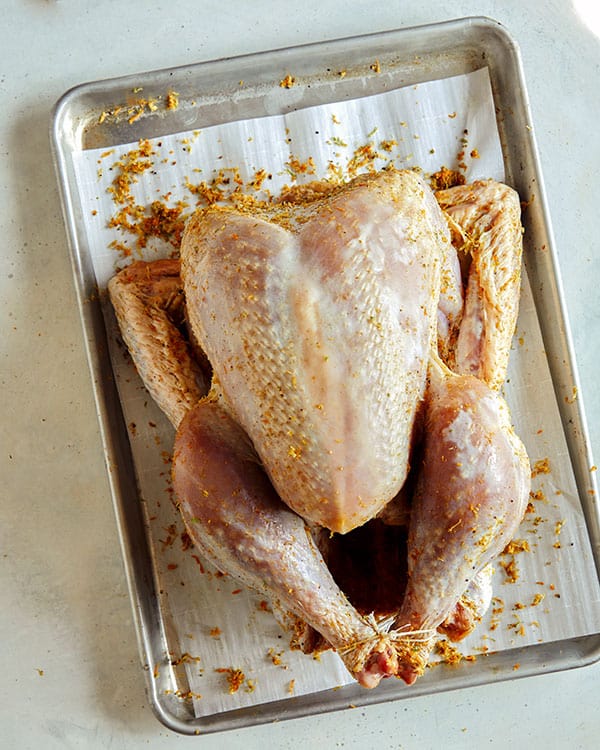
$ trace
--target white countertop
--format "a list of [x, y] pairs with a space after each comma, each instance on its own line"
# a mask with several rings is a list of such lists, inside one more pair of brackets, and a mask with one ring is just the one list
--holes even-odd
[[146, 699], [102, 451], [48, 137], [52, 106], [63, 92], [81, 82], [273, 48], [472, 15], [486, 15], [504, 23], [520, 45], [553, 226], [594, 455], [600, 455], [600, 393], [595, 384], [600, 367], [600, 245], [597, 228], [597, 171], [600, 159], [599, 37], [583, 24], [568, 0], [456, 2], [425, 0], [421, 3], [308, 0], [298, 3], [232, 0], [227, 3], [93, 0], [4, 0], [0, 57], [0, 298], [2, 329], [0, 377], [2, 502], [0, 508], [1, 643], [0, 720], [3, 748], [174, 748], [190, 742], [204, 748], [378, 748], [571, 747], [598, 747], [600, 665], [504, 683], [194, 739], [174, 735], [155, 720]]

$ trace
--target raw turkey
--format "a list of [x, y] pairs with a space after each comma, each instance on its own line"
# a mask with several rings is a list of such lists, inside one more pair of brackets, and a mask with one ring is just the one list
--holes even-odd
[[[181, 276], [175, 260], [133, 264], [110, 281], [109, 289], [123, 336], [147, 387], [177, 428], [173, 482], [188, 531], [199, 549], [220, 568], [272, 600], [274, 610], [298, 632], [304, 627], [317, 633], [323, 643], [335, 648], [353, 676], [367, 688], [394, 674], [411, 683], [424, 669], [438, 629], [459, 640], [477, 624], [488, 601], [490, 563], [517, 530], [528, 491], [529, 469], [525, 450], [512, 429], [506, 405], [497, 391], [504, 378], [517, 309], [521, 245], [513, 208], [516, 193], [491, 181], [445, 191], [436, 198], [417, 172], [390, 170], [305, 195], [301, 202], [276, 203], [251, 213], [218, 206], [198, 211], [188, 223], [181, 248]], [[352, 604], [330, 572], [332, 543], [385, 522], [401, 526], [409, 519], [407, 574], [384, 569], [403, 547], [378, 554], [378, 574], [393, 591], [394, 611], [369, 612]], [[502, 305], [510, 311], [508, 323], [498, 321]], [[174, 302], [185, 298], [185, 313]]]

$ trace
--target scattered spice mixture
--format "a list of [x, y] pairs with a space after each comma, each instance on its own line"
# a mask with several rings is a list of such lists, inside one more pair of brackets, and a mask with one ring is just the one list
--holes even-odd
[[469, 662], [473, 662], [477, 659], [476, 655], [463, 655], [455, 646], [445, 639], [441, 639], [436, 642], [435, 651], [441, 658], [442, 663], [453, 666], [457, 665], [464, 660]]
[[533, 479], [541, 474], [549, 474], [551, 471], [548, 457], [535, 461], [533, 465], [531, 475]]
[[519, 571], [518, 566], [513, 556], [508, 560], [504, 559], [500, 559], [499, 562], [500, 565], [503, 569], [506, 575], [506, 579], [505, 582], [510, 583], [515, 583], [519, 578]]
[[280, 82], [279, 85], [280, 87], [288, 89], [292, 88], [295, 84], [295, 79], [291, 74], [287, 74]]
[[578, 392], [577, 387], [573, 385], [572, 389], [572, 393], [570, 397], [565, 395], [565, 399], [564, 399], [567, 404], [571, 404], [575, 402], [577, 398]]
[[187, 652], [183, 652], [180, 657], [172, 658], [170, 662], [172, 666], [176, 667], [182, 664], [191, 663], [198, 663], [201, 661], [201, 657], [192, 655]]
[[[226, 678], [229, 694], [234, 694], [242, 687], [246, 678], [244, 672], [240, 669], [230, 667], [228, 668], [216, 668], [214, 672], [224, 674]], [[254, 688], [254, 682], [253, 684], [252, 691]]]
[[163, 96], [146, 97], [142, 96], [143, 88], [137, 87], [132, 90], [131, 95], [124, 104], [118, 105], [104, 111], [100, 115], [98, 121], [99, 125], [105, 122], [118, 122], [125, 119], [130, 125], [133, 124], [145, 115], [154, 113], [160, 110], [162, 104], [166, 110], [174, 110], [178, 108], [179, 104], [179, 94], [173, 91], [169, 91]]
[[522, 552], [530, 552], [530, 547], [528, 541], [524, 539], [514, 539], [506, 545], [503, 554], [509, 554], [513, 555]]
[[444, 190], [457, 185], [462, 185], [466, 183], [466, 180], [463, 174], [454, 170], [449, 169], [444, 166], [442, 166], [439, 170], [431, 175], [430, 180], [430, 184], [433, 190]]
[[273, 648], [269, 648], [267, 655], [273, 665], [278, 666], [285, 670], [289, 669], [288, 668], [287, 664], [284, 663], [282, 659], [284, 652], [283, 650], [278, 651]]
[[504, 613], [505, 607], [504, 601], [498, 597], [493, 597], [491, 604], [491, 616], [489, 628], [491, 632], [497, 629], [500, 623], [501, 615]]
[[179, 105], [179, 94], [173, 91], [169, 91], [166, 96], [165, 101], [165, 105], [168, 110], [176, 110]]
[[192, 690], [184, 691], [178, 689], [174, 691], [169, 689], [164, 690], [165, 695], [170, 695], [172, 694], [181, 699], [185, 701], [190, 701], [194, 699], [198, 700], [203, 698], [201, 694], [191, 691]]

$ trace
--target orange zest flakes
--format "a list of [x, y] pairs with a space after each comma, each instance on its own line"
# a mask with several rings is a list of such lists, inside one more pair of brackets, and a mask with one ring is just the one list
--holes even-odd
[[283, 651], [277, 651], [273, 648], [269, 648], [267, 655], [270, 659], [273, 665], [278, 666], [287, 671], [288, 667], [282, 660]]
[[372, 143], [367, 143], [355, 149], [353, 156], [350, 159], [347, 166], [347, 171], [350, 176], [355, 176], [362, 170], [366, 168], [373, 169], [373, 162], [378, 158], [379, 154]]
[[303, 161], [294, 156], [293, 155], [285, 165], [292, 178], [296, 179], [298, 175], [304, 174], [313, 175], [316, 173], [316, 169], [314, 160], [312, 156]]
[[[102, 112], [97, 120], [100, 125], [108, 120], [112, 122], [126, 120], [131, 125], [133, 124], [146, 114], [152, 113], [158, 111], [161, 97], [155, 98], [151, 97], [147, 98], [137, 96], [136, 98], [131, 97], [126, 103], [115, 106]], [[164, 106], [166, 110], [176, 110], [179, 105], [179, 93], [172, 91], [168, 91], [164, 98]], [[143, 91], [141, 87], [132, 89], [132, 94], [136, 95]]]
[[517, 554], [523, 552], [529, 552], [530, 548], [529, 543], [524, 539], [514, 539], [506, 545], [503, 554]]
[[129, 111], [131, 112], [128, 118], [128, 123], [131, 125], [142, 117], [144, 113], [146, 105], [146, 101], [140, 100], [140, 102], [132, 106]]
[[[156, 200], [150, 207], [150, 215], [144, 215], [137, 211], [123, 210], [114, 215], [108, 222], [109, 227], [125, 230], [136, 237], [136, 245], [139, 249], [146, 247], [148, 239], [153, 236], [165, 239], [175, 246], [179, 246], [185, 223], [185, 219], [181, 216], [182, 210], [180, 206], [171, 210]], [[131, 249], [122, 243], [114, 242], [110, 244], [116, 249], [121, 249], [125, 255], [131, 255]]]
[[382, 140], [379, 145], [380, 149], [388, 153], [392, 151], [395, 146], [399, 145], [397, 141], [393, 139], [386, 140]]
[[180, 203], [174, 207], [170, 208], [160, 201], [154, 201], [150, 206], [150, 214], [142, 218], [135, 226], [135, 232], [138, 236], [138, 247], [145, 247], [148, 237], [158, 237], [169, 242], [175, 247], [179, 247], [184, 230], [186, 217], [182, 214], [186, 204]]
[[291, 679], [288, 684], [287, 688], [287, 692], [290, 694], [293, 694], [295, 689], [295, 679]]
[[435, 650], [437, 654], [441, 656], [443, 663], [454, 666], [459, 664], [462, 660], [469, 661], [476, 661], [476, 655], [464, 655], [448, 641], [444, 639], [439, 639], [435, 645]]
[[216, 668], [215, 672], [223, 674], [226, 676], [229, 694], [233, 694], [237, 692], [243, 684], [246, 678], [244, 672], [240, 669], [230, 668]]
[[201, 657], [197, 656], [194, 656], [187, 652], [183, 652], [180, 656], [176, 658], [172, 658], [170, 662], [172, 666], [178, 666], [182, 664], [191, 663], [198, 663], [201, 661]]
[[500, 622], [500, 616], [503, 614], [505, 606], [503, 600], [497, 597], [493, 597], [492, 602], [490, 626], [489, 627], [490, 631], [496, 630]]
[[123, 205], [134, 205], [134, 200], [131, 190], [132, 185], [137, 182], [137, 175], [141, 174], [153, 167], [153, 162], [151, 158], [155, 153], [149, 141], [143, 139], [138, 142], [138, 148], [132, 150], [123, 155], [121, 159], [112, 164], [111, 170], [116, 170], [116, 175], [107, 191], [112, 194], [115, 203]]
[[576, 386], [572, 386], [572, 394], [569, 398], [569, 396], [565, 396], [564, 401], [565, 399], [565, 403], [570, 404], [574, 403], [577, 399], [578, 391]]
[[531, 477], [534, 478], [541, 474], [549, 474], [551, 470], [550, 467], [548, 458], [544, 458], [534, 462], [531, 473]]
[[193, 184], [186, 178], [185, 185], [188, 191], [198, 199], [198, 205], [205, 205], [209, 206], [219, 202], [235, 202], [231, 200], [235, 194], [240, 194], [244, 183], [240, 176], [238, 168], [224, 169], [216, 171], [211, 181], [202, 181], [197, 184]]
[[534, 501], [545, 501], [546, 499], [545, 493], [541, 490], [538, 490], [534, 491], [530, 491], [530, 498]]
[[524, 623], [515, 615], [515, 622], [510, 623], [506, 626], [510, 630], [514, 630], [515, 633], [520, 636], [525, 636], [526, 632]]
[[127, 258], [131, 255], [132, 251], [131, 247], [125, 243], [117, 241], [118, 240], [114, 240], [109, 243], [108, 247], [118, 252], [123, 258]]
[[125, 118], [129, 124], [133, 124], [138, 120], [147, 112], [155, 112], [158, 108], [158, 100], [153, 98], [148, 99], [138, 98], [127, 104], [123, 105], [118, 105], [101, 113], [98, 119], [98, 123], [101, 124], [108, 120], [113, 121], [118, 121]]
[[[554, 532], [557, 537], [559, 536], [565, 523], [565, 520], [560, 520], [555, 523], [555, 525]], [[553, 548], [560, 549], [562, 545], [561, 544], [559, 540], [557, 538], [557, 541], [553, 544]]]
[[282, 652], [276, 652], [274, 648], [269, 648], [268, 652], [268, 656], [269, 656], [273, 664], [277, 666], [281, 664], [281, 656]]
[[288, 89], [292, 88], [295, 84], [295, 79], [291, 74], [287, 74], [279, 83], [280, 87]]
[[519, 570], [514, 557], [509, 560], [500, 560], [499, 563], [503, 569], [506, 575], [506, 583], [515, 583], [519, 578]]
[[190, 690], [186, 691], [183, 691], [179, 689], [175, 691], [169, 690], [168, 689], [164, 691], [166, 695], [173, 694], [178, 698], [183, 700], [188, 701], [195, 699], [198, 700], [202, 699], [202, 695], [194, 692]]
[[434, 190], [444, 190], [459, 185], [464, 185], [466, 181], [464, 175], [454, 170], [449, 169], [443, 166], [431, 175], [429, 179], [431, 188]]
[[173, 91], [169, 91], [165, 98], [165, 105], [168, 110], [176, 110], [179, 105], [179, 94]]
[[[119, 208], [108, 221], [106, 226], [126, 232], [135, 238], [135, 246], [139, 249], [146, 247], [149, 237], [157, 237], [167, 241], [176, 247], [179, 246], [186, 218], [184, 214], [185, 205], [182, 201], [170, 208], [162, 201], [154, 201], [148, 208], [137, 203], [132, 191], [133, 186], [138, 180], [138, 176], [154, 167], [153, 157], [155, 154], [148, 140], [140, 140], [137, 148], [127, 152], [110, 167], [116, 174], [107, 190], [112, 196], [114, 204]], [[121, 252], [125, 258], [132, 254], [131, 248], [124, 243], [114, 240], [110, 246]]]
[[261, 189], [265, 180], [271, 179], [272, 175], [268, 173], [265, 169], [258, 169], [254, 174], [254, 176], [249, 185], [253, 190], [258, 191]]
[[210, 636], [213, 638], [217, 639], [221, 636], [222, 632], [220, 628], [218, 627], [212, 627], [210, 631]]

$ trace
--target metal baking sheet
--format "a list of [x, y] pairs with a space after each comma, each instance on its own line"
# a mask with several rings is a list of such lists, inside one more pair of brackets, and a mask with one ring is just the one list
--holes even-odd
[[[600, 559], [600, 527], [595, 476], [571, 346], [518, 49], [504, 28], [490, 19], [472, 18], [211, 62], [87, 84], [68, 92], [57, 104], [52, 126], [52, 140], [85, 338], [97, 403], [106, 459], [150, 699], [159, 720], [179, 733], [205, 733], [401, 698], [587, 664], [600, 657], [600, 621], [586, 635], [489, 653], [469, 663], [434, 668], [409, 689], [397, 680], [387, 681], [373, 692], [351, 685], [197, 717], [190, 701], [181, 697], [190, 691], [184, 664], [171, 656], [181, 651], [165, 602], [165, 581], [149, 540], [147, 513], [135, 478], [141, 467], [134, 465], [128, 432], [108, 353], [107, 325], [85, 235], [83, 213], [74, 165], [74, 155], [88, 149], [110, 149], [144, 138], [155, 138], [244, 119], [282, 114], [298, 109], [367, 96], [398, 88], [487, 68], [491, 82], [507, 182], [517, 189], [528, 208], [524, 213], [526, 268], [571, 466], [596, 568]], [[146, 107], [132, 92], [141, 90], [146, 101], [162, 101], [168, 91], [178, 91], [178, 108]], [[292, 70], [295, 77], [293, 96], [281, 97], [280, 81]], [[376, 60], [385, 76], [364, 75]]]

